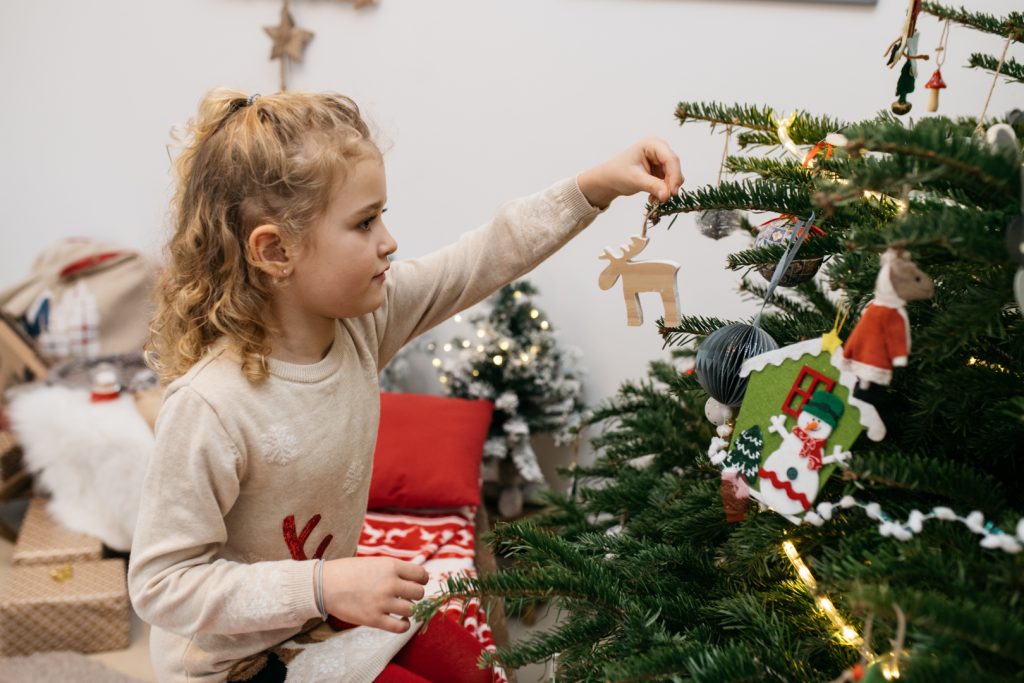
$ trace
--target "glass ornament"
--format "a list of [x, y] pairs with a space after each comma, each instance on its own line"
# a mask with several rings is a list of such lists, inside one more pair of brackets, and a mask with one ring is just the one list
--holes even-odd
[[[764, 224], [754, 241], [754, 248], [760, 248], [770, 246], [778, 246], [785, 249], [789, 243], [799, 220], [792, 216], [781, 216]], [[792, 287], [812, 279], [819, 269], [823, 261], [822, 257], [794, 260], [778, 282], [778, 286], [787, 287]], [[775, 272], [776, 264], [758, 266], [757, 270], [764, 278], [770, 282]]]

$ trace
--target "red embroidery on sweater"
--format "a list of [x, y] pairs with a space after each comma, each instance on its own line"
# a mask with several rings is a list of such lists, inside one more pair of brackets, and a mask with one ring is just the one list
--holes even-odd
[[289, 549], [292, 558], [296, 560], [321, 559], [334, 536], [329, 534], [322, 540], [311, 558], [307, 557], [305, 550], [305, 544], [308, 538], [321, 519], [321, 514], [316, 514], [306, 523], [301, 533], [296, 535], [296, 524], [294, 515], [287, 516], [283, 521], [283, 531], [284, 539]]
[[784, 491], [789, 498], [800, 503], [804, 510], [810, 509], [811, 503], [805, 495], [794, 490], [790, 482], [781, 480], [775, 472], [766, 470], [763, 467], [759, 469], [758, 475], [760, 478], [767, 479], [776, 487]]

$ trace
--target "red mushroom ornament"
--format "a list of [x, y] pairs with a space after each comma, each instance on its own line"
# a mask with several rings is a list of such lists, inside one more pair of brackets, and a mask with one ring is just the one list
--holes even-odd
[[930, 93], [927, 111], [934, 112], [938, 110], [939, 94], [939, 90], [947, 87], [938, 68], [933, 74], [925, 87], [931, 91]]

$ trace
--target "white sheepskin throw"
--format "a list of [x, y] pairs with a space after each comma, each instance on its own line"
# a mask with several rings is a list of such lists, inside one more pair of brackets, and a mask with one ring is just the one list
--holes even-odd
[[7, 411], [12, 429], [23, 449], [25, 463], [43, 489], [53, 496], [48, 509], [57, 521], [70, 529], [100, 538], [108, 547], [121, 551], [129, 551], [137, 517], [144, 474], [154, 449], [154, 436], [128, 394], [111, 401], [92, 403], [89, 391], [58, 386], [42, 386], [14, 393]]

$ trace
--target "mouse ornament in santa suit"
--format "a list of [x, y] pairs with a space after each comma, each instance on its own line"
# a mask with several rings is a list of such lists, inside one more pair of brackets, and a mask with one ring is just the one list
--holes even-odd
[[909, 321], [905, 309], [906, 301], [930, 299], [934, 290], [933, 280], [911, 261], [905, 251], [890, 247], [881, 257], [881, 268], [877, 277], [873, 299], [868, 303], [851, 335], [844, 345], [836, 349], [833, 361], [837, 367], [857, 377], [859, 390], [868, 390], [872, 384], [887, 385], [891, 382], [893, 368], [906, 366], [911, 344]]

